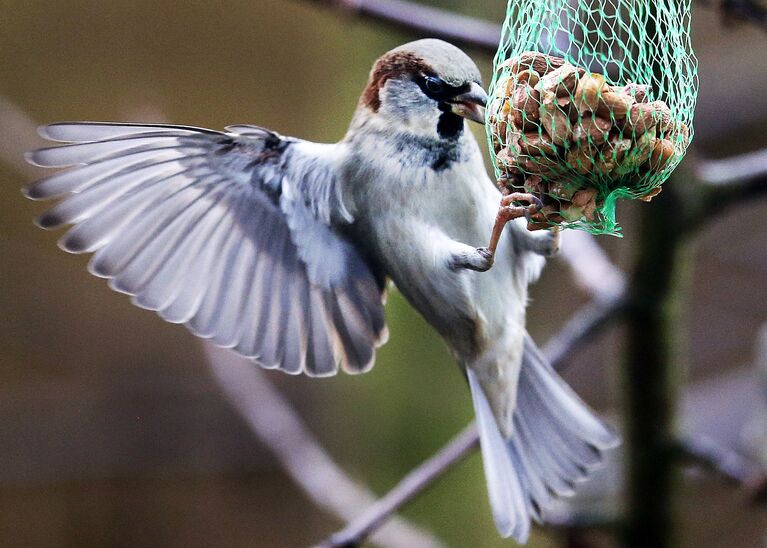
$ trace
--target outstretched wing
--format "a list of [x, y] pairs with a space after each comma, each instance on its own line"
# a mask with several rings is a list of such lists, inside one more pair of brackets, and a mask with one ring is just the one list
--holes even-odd
[[375, 349], [388, 337], [382, 308], [382, 283], [352, 244], [331, 227], [353, 220], [342, 204], [336, 170], [343, 145], [320, 145], [287, 138], [254, 126], [231, 126], [224, 132], [183, 126], [94, 123], [62, 123], [43, 127], [43, 137], [70, 144], [30, 152], [29, 161], [42, 167], [72, 167], [28, 186], [24, 191], [31, 199], [65, 198], [37, 220], [45, 228], [74, 225], [59, 242], [62, 248], [73, 253], [95, 252], [88, 267], [93, 274], [110, 279], [111, 288], [132, 295], [136, 305], [156, 311], [169, 322], [183, 323], [194, 333], [255, 360], [264, 367], [316, 376], [333, 375], [340, 366], [350, 372], [362, 372], [372, 367]]

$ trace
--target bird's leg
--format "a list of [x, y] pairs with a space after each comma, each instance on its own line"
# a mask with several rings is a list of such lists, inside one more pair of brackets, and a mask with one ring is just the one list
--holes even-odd
[[[454, 250], [451, 256], [451, 268], [458, 269], [468, 269], [483, 272], [488, 270], [492, 267], [497, 246], [504, 228], [509, 221], [517, 218], [524, 217], [530, 220], [531, 216], [538, 212], [543, 205], [540, 199], [531, 194], [516, 192], [503, 197], [497, 215], [488, 247], [472, 248], [467, 246]], [[535, 252], [544, 253], [543, 247], [553, 247], [552, 252], [558, 247], [558, 234], [555, 244], [547, 246], [541, 245], [540, 252], [535, 245]], [[523, 202], [527, 205], [515, 205], [514, 202]]]
[[[513, 219], [524, 217], [530, 220], [531, 215], [537, 213], [543, 205], [540, 199], [529, 193], [525, 193], [515, 192], [503, 197], [496, 218], [489, 244], [486, 248], [480, 248], [489, 252], [492, 258], [494, 257], [501, 235], [506, 224]], [[528, 204], [526, 205], [515, 205], [514, 202], [520, 202]]]

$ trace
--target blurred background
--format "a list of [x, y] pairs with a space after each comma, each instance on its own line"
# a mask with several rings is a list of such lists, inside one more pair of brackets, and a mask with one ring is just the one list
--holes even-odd
[[[17, 152], [41, 144], [35, 134], [0, 125], [0, 224], [0, 546], [306, 546], [323, 538], [343, 524], [307, 499], [248, 428], [212, 378], [203, 345], [183, 328], [167, 324], [84, 272], [88, 258], [63, 254], [54, 244], [59, 235], [37, 230], [30, 221], [46, 206], [25, 200], [18, 191], [37, 171], [19, 166]], [[100, 2], [88, 0], [0, 0], [0, 109], [38, 123], [68, 120], [163, 121], [217, 128], [236, 123], [253, 123], [318, 142], [341, 139], [376, 56], [414, 37], [299, 0], [162, 1]], [[443, 344], [394, 290], [386, 306], [391, 336], [369, 375], [316, 380], [266, 373], [333, 457], [353, 477], [381, 494], [473, 418], [468, 389]], [[684, 296], [687, 332], [679, 334], [688, 349], [687, 422], [713, 428], [742, 453], [759, 460], [765, 389], [757, 371], [756, 335], [767, 317], [767, 202], [732, 210], [697, 235], [689, 262], [693, 290]], [[718, 158], [767, 146], [767, 34], [753, 27], [727, 25], [713, 6], [695, 4], [692, 41], [700, 62], [700, 97], [696, 120], [695, 155]], [[402, 515], [452, 546], [501, 546], [488, 507], [480, 459], [473, 454], [405, 509]], [[682, 546], [758, 546], [767, 540], [767, 512], [715, 477], [699, 476], [685, 482], [681, 506]], [[573, 356], [565, 377], [588, 402], [609, 415], [617, 406], [621, 330], [615, 327]], [[533, 290], [528, 328], [543, 343], [588, 296], [578, 289], [564, 263], [554, 260]], [[619, 215], [626, 237], [598, 239], [617, 265], [629, 268], [636, 246], [635, 216], [642, 204], [620, 204]], [[425, 3], [500, 22], [505, 10], [505, 0], [435, 0]], [[559, 546], [564, 541], [557, 530], [537, 529], [530, 546]], [[491, 57], [469, 50], [489, 82]]]

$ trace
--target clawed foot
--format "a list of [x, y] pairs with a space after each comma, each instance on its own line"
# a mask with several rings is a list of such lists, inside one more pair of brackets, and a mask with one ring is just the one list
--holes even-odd
[[[495, 223], [488, 248], [491, 253], [494, 254], [501, 236], [503, 229], [508, 222], [514, 219], [524, 217], [530, 221], [532, 215], [538, 212], [543, 206], [541, 200], [533, 195], [528, 193], [514, 192], [502, 198], [499, 210], [497, 214]], [[521, 202], [527, 205], [514, 205], [514, 202]]]
[[484, 246], [470, 251], [463, 252], [453, 258], [453, 268], [458, 269], [467, 269], [480, 272], [485, 272], [491, 268], [494, 262], [494, 253]]
[[[538, 212], [543, 206], [542, 201], [534, 195], [527, 193], [515, 192], [503, 197], [501, 201], [501, 206], [498, 213], [496, 222], [503, 222], [504, 224], [516, 218], [524, 217], [529, 221], [532, 215]], [[514, 205], [514, 202], [521, 202], [527, 205]]]

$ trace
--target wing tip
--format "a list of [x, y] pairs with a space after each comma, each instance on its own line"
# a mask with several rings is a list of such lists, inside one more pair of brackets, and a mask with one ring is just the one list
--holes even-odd
[[375, 353], [373, 350], [371, 357], [364, 363], [360, 365], [356, 364], [350, 364], [348, 357], [341, 365], [342, 370], [346, 373], [350, 375], [361, 375], [366, 373], [372, 370], [375, 364]]
[[39, 192], [38, 185], [34, 182], [23, 186], [20, 190], [21, 193], [25, 198], [33, 200], [42, 200], [46, 197], [41, 193]]
[[53, 230], [59, 227], [63, 224], [62, 220], [57, 216], [49, 211], [46, 211], [33, 220], [34, 224], [38, 227], [45, 230]]
[[92, 247], [88, 241], [74, 234], [71, 230], [57, 242], [58, 247], [65, 252], [73, 254], [80, 254], [89, 253], [93, 251]]
[[39, 167], [49, 167], [42, 163], [40, 157], [39, 158], [40, 149], [36, 150], [30, 151], [24, 153], [24, 158], [27, 163], [34, 166]]
[[78, 128], [115, 125], [113, 122], [72, 121], [71, 121], [63, 121], [37, 126], [37, 133], [43, 138], [51, 141], [67, 143], [84, 142], [90, 141], [95, 139], [80, 139], [70, 132]]
[[49, 136], [49, 128], [54, 124], [45, 124], [41, 125], [38, 125], [36, 129], [37, 134], [42, 138], [47, 139], [51, 139]]
[[66, 136], [66, 130], [72, 128], [72, 126], [79, 126], [93, 124], [92, 122], [83, 122], [63, 121], [48, 124], [44, 124], [37, 127], [37, 132], [39, 136], [47, 140], [59, 142], [75, 142]]
[[308, 368], [304, 369], [306, 370], [300, 371], [306, 374], [306, 376], [313, 378], [328, 378], [332, 377], [336, 375], [338, 370], [336, 367], [331, 370], [315, 370]]
[[384, 324], [379, 331], [379, 335], [375, 342], [375, 347], [378, 348], [387, 344], [389, 340], [390, 334], [388, 327], [388, 325], [384, 323]]

